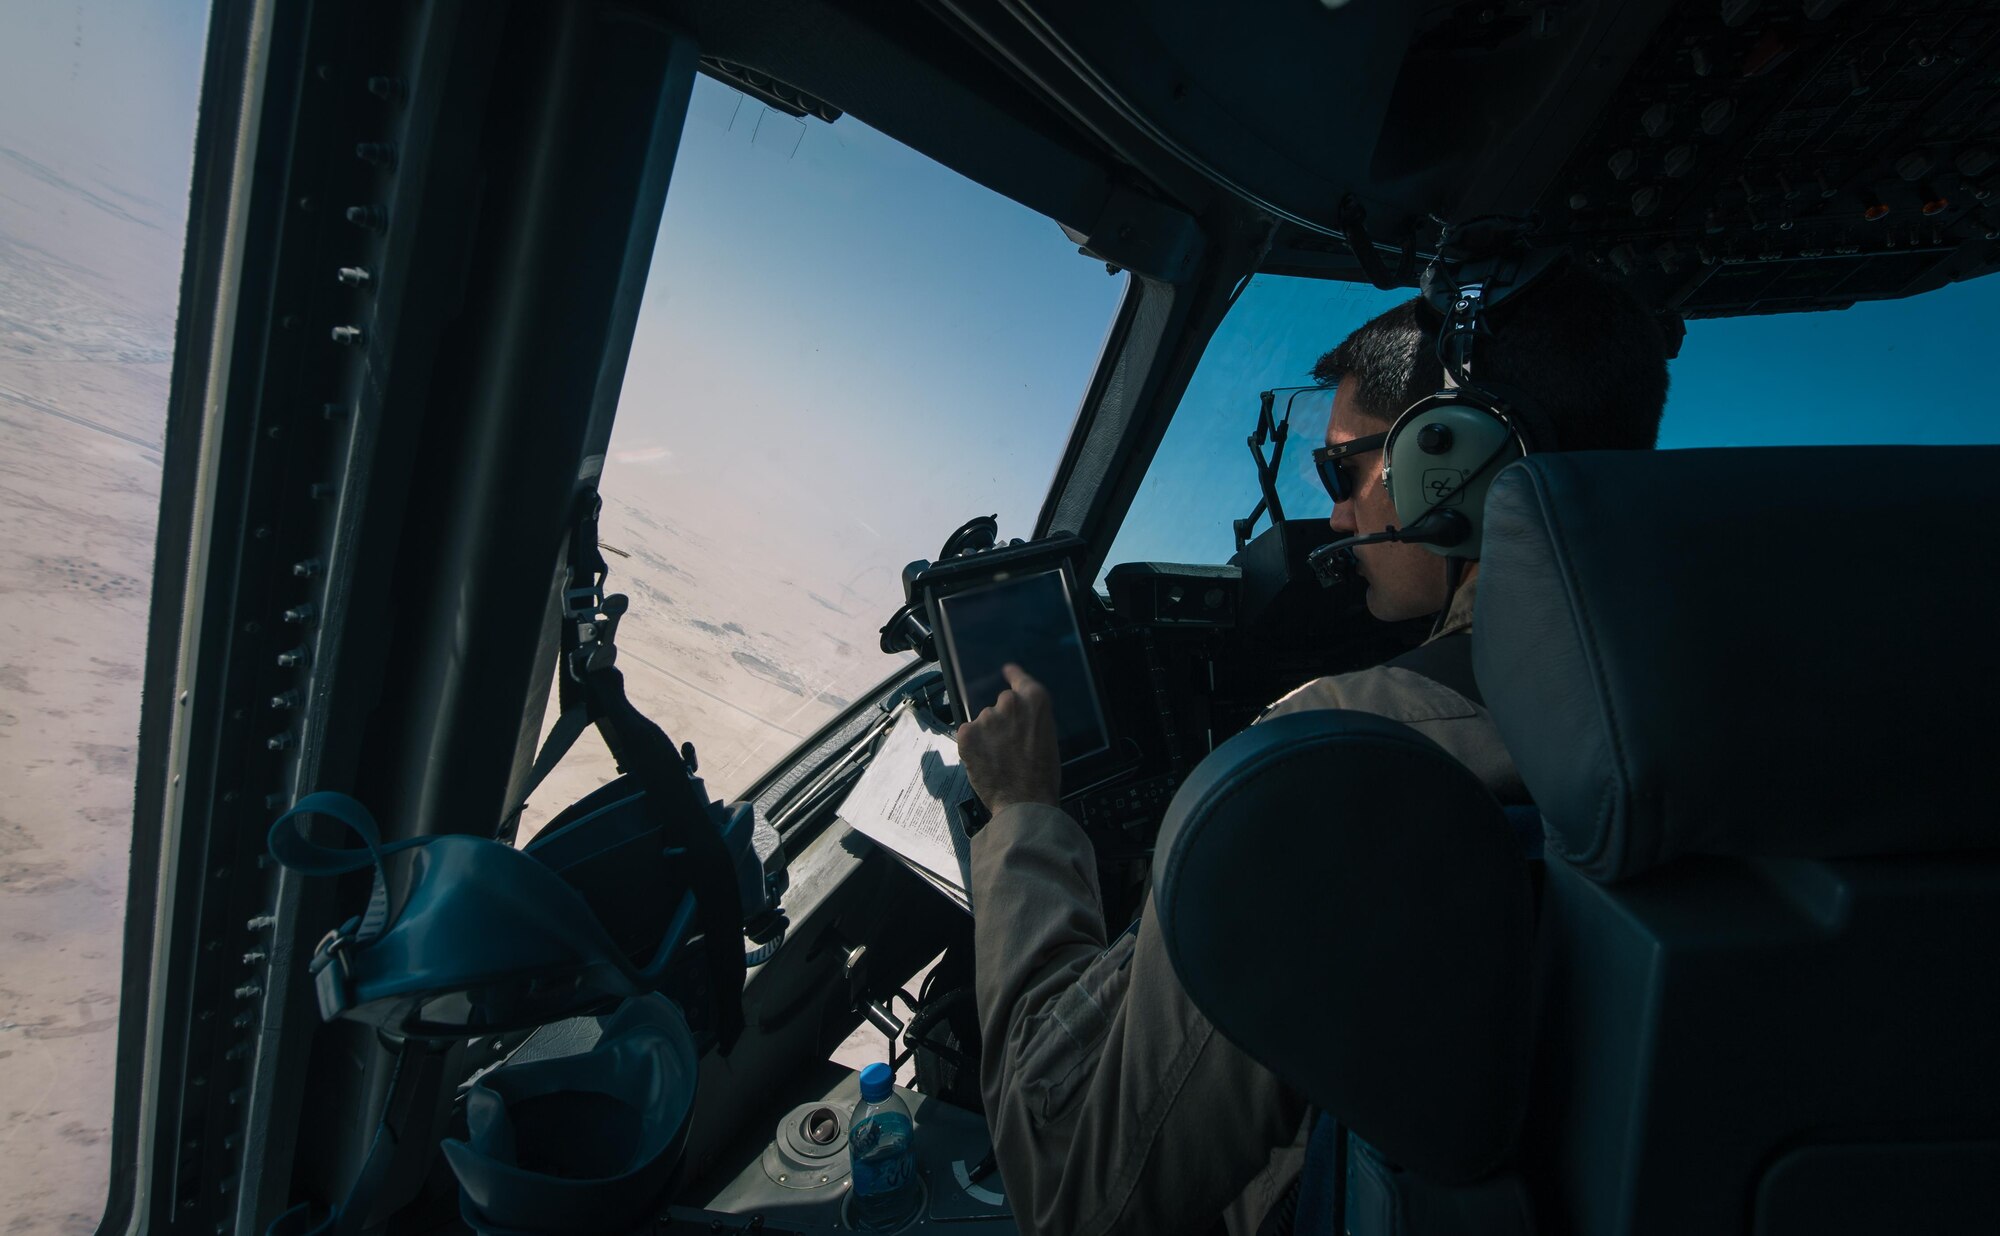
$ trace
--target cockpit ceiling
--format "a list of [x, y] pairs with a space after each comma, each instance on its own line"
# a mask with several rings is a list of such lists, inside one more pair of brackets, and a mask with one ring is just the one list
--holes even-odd
[[[2000, 5], [1882, 4], [1813, 0], [1758, 6], [1754, 0], [1688, 6], [1665, 24], [1535, 206], [1536, 213], [1580, 251], [1632, 277], [1690, 318], [1818, 308], [1904, 296], [1995, 269], [2000, 256]], [[1753, 10], [1731, 26], [1728, 15]]]
[[1530, 214], [1540, 237], [1634, 278], [1655, 301], [1696, 317], [1817, 308], [1909, 294], [2000, 265], [2000, 5], [1839, 0], [1483, 0], [1425, 5], [1392, 0], [1269, 0], [1220, 8], [1195, 1], [1083, 6], [1058, 0], [1020, 0], [1009, 7], [1042, 38], [1064, 48], [1080, 79], [1119, 104], [1203, 174], [1289, 220], [1271, 265], [1304, 270], [1346, 257], [1344, 201], [1361, 207], [1376, 245], [1428, 247], [1440, 218]]
[[[831, 0], [722, 5], [666, 0], [736, 72], [845, 110], [1088, 236], [1103, 194], [1122, 185], [1181, 209], [1213, 229], [1262, 216], [1280, 221], [1265, 269], [1343, 279], [1414, 277], [1443, 220], [1506, 214], [1530, 218], [1536, 239], [1628, 276], [1652, 301], [1693, 318], [1841, 307], [1859, 300], [1904, 297], [2000, 266], [2000, 4], [1936, 0], [1474, 0], [1429, 4], [1395, 0], [1106, 0], [932, 0], [889, 19], [881, 9]], [[1381, 257], [1368, 270], [1348, 240], [1364, 231]]]

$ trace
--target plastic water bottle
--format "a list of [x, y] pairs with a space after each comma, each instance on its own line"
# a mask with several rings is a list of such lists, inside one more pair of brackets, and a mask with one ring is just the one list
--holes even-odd
[[923, 1198], [913, 1156], [914, 1126], [908, 1108], [894, 1090], [892, 1069], [884, 1063], [868, 1064], [860, 1073], [861, 1100], [854, 1110], [849, 1125], [852, 1192], [851, 1219], [859, 1230], [890, 1231], [899, 1228], [914, 1216]]

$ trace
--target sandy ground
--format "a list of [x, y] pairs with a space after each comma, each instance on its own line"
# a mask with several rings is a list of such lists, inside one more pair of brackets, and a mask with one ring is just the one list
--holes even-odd
[[139, 697], [183, 207], [130, 195], [87, 171], [62, 171], [62, 153], [0, 144], [0, 1195], [8, 1198], [7, 1232], [91, 1232], [102, 1211], [108, 1174], [108, 1136]]
[[[876, 647], [876, 632], [901, 599], [891, 593], [827, 599], [825, 582], [761, 563], [739, 541], [697, 531], [709, 510], [697, 488], [682, 483], [659, 484], [653, 475], [613, 463], [600, 482], [606, 501], [599, 533], [611, 567], [607, 590], [628, 595], [632, 607], [618, 629], [619, 661], [631, 699], [679, 742], [694, 742], [709, 794], [726, 800], [736, 795], [832, 716], [898, 667]], [[523, 842], [566, 805], [617, 774], [595, 733], [587, 733], [529, 803], [521, 829]]]

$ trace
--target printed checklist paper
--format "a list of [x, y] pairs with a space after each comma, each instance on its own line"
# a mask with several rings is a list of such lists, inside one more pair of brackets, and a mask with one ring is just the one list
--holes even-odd
[[969, 890], [970, 843], [959, 806], [973, 795], [952, 733], [905, 702], [868, 768], [840, 807], [840, 818], [903, 861], [962, 908], [970, 911]]

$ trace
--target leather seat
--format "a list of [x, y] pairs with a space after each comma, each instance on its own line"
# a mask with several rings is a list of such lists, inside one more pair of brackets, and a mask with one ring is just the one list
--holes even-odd
[[1194, 770], [1171, 804], [1156, 847], [1154, 910], [1170, 960], [1191, 997], [1218, 1030], [1396, 1161], [1447, 1183], [1476, 1181], [1506, 1159], [1524, 1111], [1531, 1028], [1532, 902], [1526, 865], [1501, 809], [1473, 775], [1435, 744], [1405, 725], [1361, 712], [1327, 710], [1293, 713], [1253, 727], [1223, 744]]
[[[2000, 449], [1872, 447], [1545, 455], [1510, 466], [1490, 493], [1474, 638], [1478, 684], [1547, 826], [1547, 859], [1536, 933], [1532, 1063], [1513, 1164], [1535, 1197], [1535, 1230], [1553, 1233], [1842, 1233], [1991, 1231], [2000, 1154], [2000, 819], [1993, 694], [2000, 681], [2000, 646], [1986, 632], [2000, 598], [1976, 533], [2000, 496]], [[1400, 1052], [1380, 1030], [1350, 1031], [1341, 1019], [1398, 1018], [1397, 987], [1375, 971], [1336, 1001], [1319, 987], [1354, 979], [1332, 956], [1385, 951], [1418, 976], [1450, 977], [1434, 960], [1464, 945], [1369, 931], [1351, 909], [1325, 904], [1309, 948], [1235, 955], [1241, 975], [1220, 983], [1192, 937], [1242, 929], [1276, 890], [1307, 886], [1330, 865], [1359, 887], [1366, 862], [1420, 906], [1450, 904], [1465, 872], [1433, 887], [1422, 864], [1392, 850], [1374, 857], [1349, 834], [1381, 834], [1409, 811], [1373, 789], [1357, 811], [1350, 788], [1387, 776], [1356, 748], [1370, 739], [1336, 714], [1325, 714], [1321, 778], [1299, 777], [1284, 803], [1241, 792], [1260, 771], [1227, 743], [1196, 773], [1204, 793], [1171, 813], [1155, 875], [1177, 967], [1204, 1010], [1261, 981], [1311, 993], [1292, 1018], [1216, 1019], [1219, 1027], [1442, 1197], [1454, 1192], [1425, 1157], [1451, 1142], [1455, 1120], [1488, 1129], [1493, 1085], [1471, 1085], [1459, 1111], [1424, 1108], [1422, 1128], [1389, 1127], [1327, 1076], [1341, 1070], [1417, 1071], [1433, 1041]], [[1289, 826], [1222, 889], [1172, 851], [1247, 828], [1246, 807], [1283, 814]], [[1468, 1230], [1448, 1205], [1375, 1215], [1376, 1231]], [[1504, 1009], [1481, 1027], [1512, 1041]], [[1360, 1058], [1345, 1046], [1362, 1041], [1389, 1058]]]

